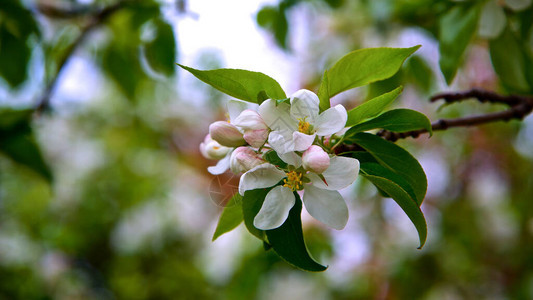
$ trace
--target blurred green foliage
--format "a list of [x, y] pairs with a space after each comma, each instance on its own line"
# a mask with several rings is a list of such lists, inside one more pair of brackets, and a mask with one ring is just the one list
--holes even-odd
[[[270, 299], [274, 298], [337, 299], [532, 299], [533, 295], [533, 169], [531, 116], [524, 121], [442, 132], [427, 140], [423, 138], [398, 142], [416, 153], [429, 176], [429, 192], [422, 208], [428, 219], [429, 235], [425, 248], [419, 252], [412, 245], [416, 237], [411, 226], [390, 199], [384, 199], [363, 179], [347, 193], [352, 214], [348, 228], [341, 232], [332, 232], [303, 220], [309, 251], [318, 261], [330, 264], [327, 273], [309, 274], [293, 269], [254, 239], [238, 231], [211, 242], [214, 226], [221, 210], [210, 201], [206, 191], [211, 179], [204, 170], [209, 163], [199, 157], [197, 145], [206, 131], [201, 119], [220, 115], [218, 101], [196, 106], [190, 99], [182, 99], [173, 88], [178, 49], [173, 25], [162, 12], [169, 7], [158, 1], [129, 1], [105, 17], [93, 30], [102, 35], [87, 35], [75, 54], [89, 58], [99, 69], [106, 82], [105, 93], [80, 106], [79, 110], [45, 113], [21, 106], [17, 99], [3, 99], [0, 114], [0, 299]], [[325, 65], [338, 59], [341, 54], [367, 45], [369, 35], [385, 44], [405, 29], [421, 30], [434, 44], [449, 36], [449, 50], [460, 56], [453, 88], [467, 88], [477, 85], [500, 92], [533, 93], [533, 6], [516, 6], [516, 1], [497, 1], [506, 16], [506, 26], [497, 37], [485, 38], [474, 32], [471, 37], [442, 29], [443, 18], [460, 7], [465, 10], [485, 5], [487, 1], [408, 0], [342, 1], [283, 1], [258, 9], [257, 24], [273, 33], [276, 43], [284, 49], [293, 49], [293, 16], [305, 7], [328, 22], [319, 24], [328, 34], [310, 37], [304, 86], [317, 87]], [[95, 16], [115, 1], [52, 1], [64, 14], [53, 14], [41, 7], [46, 1], [3, 0], [0, 6], [0, 85], [1, 95], [17, 95], [31, 84], [46, 88], [63, 68], [62, 61]], [[432, 54], [411, 57], [395, 77], [375, 83], [356, 97], [354, 104], [405, 84], [404, 102], [422, 109], [434, 118], [455, 117], [474, 112], [494, 110], [478, 103], [453, 104], [435, 113], [436, 107], [413, 99], [422, 99], [445, 86]], [[45, 75], [41, 82], [29, 73], [32, 61], [43, 67]], [[467, 41], [464, 51], [454, 46]], [[480, 64], [478, 59], [486, 53], [491, 54]], [[209, 99], [221, 96], [208, 90]]]

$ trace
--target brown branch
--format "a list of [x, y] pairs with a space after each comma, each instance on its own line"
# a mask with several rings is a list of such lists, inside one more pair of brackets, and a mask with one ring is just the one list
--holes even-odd
[[[487, 123], [502, 121], [508, 121], [512, 119], [522, 119], [528, 115], [533, 111], [533, 97], [512, 95], [506, 96], [498, 94], [493, 92], [476, 89], [462, 92], [444, 93], [436, 95], [429, 100], [432, 102], [442, 99], [448, 103], [457, 102], [467, 99], [473, 98], [483, 103], [487, 102], [492, 103], [501, 103], [510, 106], [509, 109], [499, 112], [453, 119], [442, 119], [432, 123], [432, 131], [445, 130], [454, 127], [464, 127], [475, 126]], [[421, 134], [429, 132], [425, 129], [397, 133], [385, 130], [381, 130], [378, 134], [388, 140], [393, 142], [399, 139], [410, 137], [416, 138]]]
[[441, 93], [434, 96], [430, 98], [430, 102], [435, 102], [442, 99], [447, 103], [451, 103], [458, 102], [468, 99], [476, 99], [482, 103], [490, 102], [488, 103], [498, 103], [505, 104], [510, 106], [532, 101], [532, 98], [530, 97], [515, 95], [508, 95], [506, 96], [490, 91], [483, 90], [481, 89], [474, 88], [469, 90], [460, 92], [451, 92]]
[[128, 1], [120, 1], [103, 9], [91, 16], [88, 22], [82, 29], [80, 34], [77, 38], [65, 51], [58, 63], [57, 72], [47, 85], [42, 95], [35, 106], [35, 110], [38, 114], [49, 108], [51, 95], [57, 84], [58, 79], [64, 67], [75, 51], [84, 41], [90, 32], [104, 22], [117, 11], [124, 7]]

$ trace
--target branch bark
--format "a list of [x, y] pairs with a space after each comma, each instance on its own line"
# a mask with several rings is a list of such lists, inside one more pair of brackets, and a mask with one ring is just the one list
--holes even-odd
[[80, 34], [74, 42], [70, 45], [61, 58], [58, 63], [58, 69], [55, 75], [47, 85], [42, 95], [37, 102], [35, 106], [35, 110], [38, 115], [49, 108], [51, 96], [57, 84], [60, 75], [69, 59], [70, 59], [75, 51], [84, 41], [90, 32], [103, 23], [116, 12], [126, 6], [127, 1], [120, 1], [99, 11], [90, 16], [88, 21], [82, 29]]
[[[464, 127], [475, 126], [488, 123], [500, 121], [508, 121], [512, 119], [522, 119], [533, 112], [533, 97], [513, 95], [504, 96], [494, 92], [477, 89], [472, 89], [467, 91], [459, 92], [443, 93], [433, 96], [429, 101], [434, 102], [442, 99], [447, 103], [458, 102], [469, 99], [476, 99], [483, 103], [498, 103], [507, 105], [511, 108], [498, 112], [453, 119], [442, 119], [432, 123], [432, 127], [433, 131], [440, 131], [455, 127]], [[405, 132], [391, 132], [386, 130], [382, 130], [377, 134], [390, 141], [394, 141], [409, 137], [416, 138], [429, 131], [423, 129]]]

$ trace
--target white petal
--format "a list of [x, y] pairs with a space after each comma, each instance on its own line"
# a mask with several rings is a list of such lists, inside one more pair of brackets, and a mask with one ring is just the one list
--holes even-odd
[[319, 99], [317, 95], [312, 92], [308, 90], [303, 89], [298, 91], [291, 95], [290, 99], [291, 105], [290, 109], [291, 115], [297, 119], [304, 119], [311, 124], [315, 122], [318, 116], [319, 112]]
[[524, 9], [528, 7], [530, 5], [532, 1], [530, 0], [504, 0], [505, 4], [510, 8], [515, 11], [519, 11]]
[[282, 225], [287, 218], [290, 210], [295, 205], [295, 198], [291, 189], [281, 186], [277, 186], [270, 191], [266, 196], [262, 206], [255, 218], [253, 223], [256, 228], [264, 230], [268, 230], [276, 228]]
[[293, 131], [296, 130], [298, 126], [298, 122], [290, 116], [290, 106], [286, 103], [282, 103], [277, 105], [276, 101], [271, 99], [267, 99], [260, 105], [258, 111], [263, 120], [267, 125], [267, 126], [273, 130], [289, 130]]
[[327, 170], [322, 173], [326, 181], [327, 185], [314, 173], [310, 173], [307, 175], [311, 180], [314, 186], [320, 188], [330, 190], [338, 190], [346, 187], [350, 185], [354, 182], [358, 175], [359, 171], [359, 162], [357, 159], [345, 157], [334, 156], [330, 160], [330, 165]]
[[232, 119], [232, 124], [234, 125], [243, 131], [254, 130], [267, 129], [267, 125], [264, 122], [261, 117], [256, 111], [249, 109], [244, 109], [236, 118]]
[[286, 131], [273, 131], [269, 134], [268, 141], [268, 142], [273, 149], [278, 153], [278, 155], [293, 151], [294, 147], [294, 143], [292, 137], [291, 131], [290, 131], [284, 130]]
[[303, 201], [306, 209], [314, 218], [332, 228], [339, 230], [344, 228], [348, 220], [348, 209], [346, 204], [339, 192], [326, 190], [317, 188], [311, 185], [307, 185], [304, 190]]
[[237, 118], [240, 113], [246, 109], [251, 109], [257, 112], [258, 106], [257, 104], [239, 100], [229, 100], [227, 104], [228, 113], [231, 122]]
[[274, 166], [270, 164], [263, 164], [258, 166], [243, 174], [240, 179], [239, 186], [239, 192], [242, 196], [246, 190], [250, 190], [269, 187], [273, 186], [286, 176], [285, 172], [278, 169]]
[[328, 109], [321, 114], [320, 115], [314, 125], [317, 135], [322, 136], [330, 135], [340, 131], [345, 127], [347, 119], [347, 113], [345, 108], [341, 105], [335, 105], [337, 106]]
[[208, 172], [214, 175], [218, 175], [222, 174], [228, 170], [230, 165], [230, 160], [231, 152], [230, 152], [214, 166], [212, 166], [208, 167]]
[[308, 149], [313, 143], [315, 139], [316, 134], [309, 135], [296, 131], [294, 132], [293, 133], [293, 143], [292, 150], [295, 151], [304, 151]]
[[302, 164], [302, 158], [294, 152], [288, 152], [280, 155], [278, 152], [279, 157], [285, 162], [290, 165], [291, 165], [297, 168], [301, 166]]
[[490, 0], [484, 4], [481, 11], [481, 15], [479, 20], [478, 31], [480, 37], [488, 39], [492, 39], [498, 37], [504, 29], [506, 24], [506, 16], [503, 7], [499, 5], [497, 0]]

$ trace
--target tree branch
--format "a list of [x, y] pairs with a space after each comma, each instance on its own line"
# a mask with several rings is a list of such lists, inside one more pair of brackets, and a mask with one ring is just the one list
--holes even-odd
[[120, 1], [97, 12], [93, 15], [89, 17], [89, 21], [87, 23], [82, 29], [80, 34], [74, 42], [66, 49], [64, 54], [59, 61], [56, 74], [47, 85], [43, 93], [43, 94], [37, 102], [34, 110], [39, 114], [49, 108], [51, 95], [57, 84], [58, 79], [64, 67], [77, 48], [82, 44], [89, 33], [101, 24], [105, 22], [108, 18], [127, 4], [127, 1]]
[[[448, 103], [459, 102], [468, 99], [476, 99], [483, 103], [499, 103], [508, 105], [511, 108], [499, 112], [453, 119], [442, 119], [432, 123], [432, 127], [433, 131], [445, 130], [454, 127], [464, 127], [475, 126], [487, 123], [502, 121], [508, 121], [512, 119], [522, 119], [528, 115], [533, 111], [533, 97], [512, 95], [506, 96], [489, 91], [477, 89], [474, 89], [462, 92], [444, 93], [433, 96], [430, 100], [432, 103], [441, 99]], [[386, 139], [393, 142], [399, 139], [410, 137], [416, 138], [421, 134], [429, 132], [424, 129], [411, 131], [398, 133], [385, 130], [381, 130], [377, 135], [381, 136]]]

